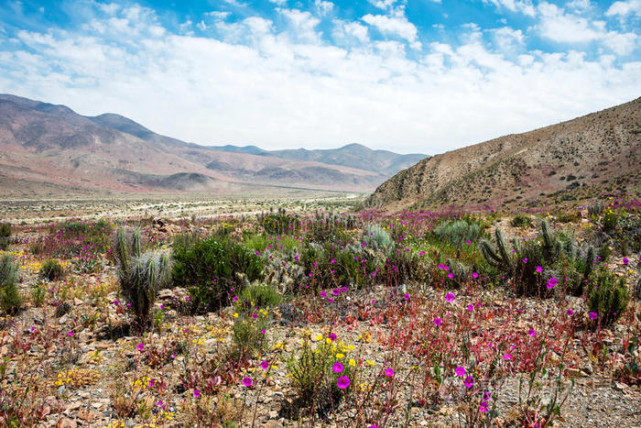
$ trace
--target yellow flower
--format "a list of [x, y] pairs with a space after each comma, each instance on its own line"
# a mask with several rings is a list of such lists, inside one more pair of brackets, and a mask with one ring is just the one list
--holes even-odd
[[366, 363], [370, 366], [374, 366], [375, 364], [375, 362], [371, 360], [367, 360]]
[[356, 363], [354, 359], [350, 359], [349, 361], [349, 365], [352, 366], [356, 366]]
[[339, 359], [345, 358], [344, 357], [345, 355], [341, 353], [337, 353], [339, 354], [336, 354], [336, 358]]
[[233, 316], [234, 318], [238, 318], [239, 314], [238, 316], [238, 313], [234, 313]]
[[318, 334], [316, 337], [316, 341], [321, 341], [323, 338], [322, 334]]

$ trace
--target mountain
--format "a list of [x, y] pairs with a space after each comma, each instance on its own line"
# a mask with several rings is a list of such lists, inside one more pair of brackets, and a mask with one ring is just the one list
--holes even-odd
[[475, 209], [504, 206], [515, 207], [534, 203], [572, 201], [598, 196], [600, 192], [627, 189], [639, 193], [641, 178], [641, 97], [634, 101], [575, 119], [521, 134], [506, 136], [425, 159], [412, 167], [400, 172], [378, 187], [366, 202], [367, 206], [391, 211], [409, 208], [413, 209], [422, 208], [434, 209], [445, 206], [465, 207]]
[[[400, 155], [389, 152], [371, 150], [363, 146], [353, 145], [334, 150], [310, 150], [304, 158], [288, 153], [297, 151], [267, 151], [254, 146], [239, 147], [233, 146], [207, 147], [158, 134], [122, 115], [110, 113], [92, 117], [79, 115], [66, 106], [46, 103], [6, 94], [0, 95], [0, 183], [16, 183], [17, 190], [3, 186], [0, 195], [40, 194], [44, 191], [53, 194], [69, 189], [75, 192], [99, 191], [112, 192], [220, 192], [244, 194], [249, 190], [262, 192], [266, 189], [291, 188], [310, 190], [351, 191], [365, 192], [373, 190], [386, 179], [414, 160], [418, 161], [424, 155]], [[372, 168], [369, 162], [376, 158], [378, 168]]]

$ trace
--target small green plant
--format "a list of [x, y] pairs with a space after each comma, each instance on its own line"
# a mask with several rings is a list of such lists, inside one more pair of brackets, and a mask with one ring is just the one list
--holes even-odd
[[46, 288], [41, 284], [37, 284], [35, 285], [34, 285], [31, 291], [32, 301], [33, 305], [36, 307], [42, 307], [44, 304], [46, 296]]
[[459, 248], [468, 241], [473, 242], [482, 237], [484, 232], [479, 223], [475, 221], [457, 220], [442, 223], [434, 229], [434, 234], [442, 241], [455, 248]]
[[518, 214], [513, 217], [511, 221], [511, 225], [514, 227], [523, 228], [530, 227], [532, 224], [532, 219], [528, 216], [520, 214]]
[[16, 263], [11, 255], [5, 255], [0, 260], [0, 305], [6, 314], [16, 314], [22, 305], [22, 300], [17, 286], [19, 265]]
[[168, 255], [164, 253], [156, 253], [152, 252], [141, 254], [141, 235], [139, 231], [134, 231], [129, 241], [124, 230], [120, 228], [117, 232], [116, 245], [116, 253], [119, 267], [118, 274], [122, 293], [131, 305], [130, 308], [135, 318], [137, 326], [140, 330], [145, 330], [148, 325], [150, 311], [155, 301], [158, 289], [168, 285], [171, 281], [171, 265]]
[[260, 284], [258, 285], [251, 285], [243, 289], [239, 298], [239, 307], [246, 311], [256, 308], [267, 309], [278, 306], [282, 300], [282, 296], [278, 292], [272, 285]]
[[336, 358], [337, 348], [335, 342], [320, 340], [313, 346], [309, 337], [306, 336], [303, 340], [301, 351], [297, 358], [293, 353], [287, 364], [288, 371], [298, 395], [304, 405], [313, 407], [322, 414], [337, 407], [344, 393], [344, 389], [340, 389], [337, 384], [338, 377], [352, 378], [349, 364], [345, 361], [341, 361]]
[[590, 291], [588, 299], [588, 305], [590, 312], [596, 314], [596, 319], [594, 319], [594, 324], [604, 327], [614, 324], [623, 314], [627, 308], [630, 300], [630, 296], [625, 283], [625, 279], [621, 277], [617, 277], [605, 267], [601, 267], [592, 277], [593, 288]]
[[232, 335], [234, 346], [232, 353], [235, 357], [242, 359], [249, 358], [259, 354], [268, 348], [268, 343], [265, 333], [268, 326], [268, 313], [257, 311], [250, 315], [237, 318], [234, 323], [232, 330]]
[[606, 244], [601, 247], [598, 252], [598, 260], [602, 263], [608, 263], [610, 259], [612, 251], [610, 247]]
[[55, 259], [47, 259], [43, 264], [41, 268], [39, 273], [40, 277], [46, 279], [50, 281], [58, 280], [63, 278], [65, 273], [63, 267], [60, 262]]
[[611, 231], [615, 230], [618, 224], [618, 215], [611, 208], [607, 208], [603, 217], [603, 227], [605, 231]]
[[12, 228], [10, 223], [3, 222], [1, 223], [0, 224], [0, 250], [5, 250], [8, 248], [9, 242], [12, 232]]

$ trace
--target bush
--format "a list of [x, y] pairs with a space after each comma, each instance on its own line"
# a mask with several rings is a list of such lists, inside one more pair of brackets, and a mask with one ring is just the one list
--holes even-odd
[[18, 274], [19, 266], [10, 255], [5, 255], [0, 260], [0, 305], [5, 312], [9, 314], [15, 314], [20, 308], [23, 303], [16, 284], [19, 278]]
[[607, 208], [603, 217], [603, 227], [605, 231], [611, 231], [615, 230], [618, 224], [618, 216], [611, 208]]
[[12, 232], [11, 224], [10, 223], [2, 222], [4, 223], [0, 223], [0, 250], [5, 250], [8, 248], [9, 242]]
[[273, 286], [264, 284], [252, 285], [243, 289], [240, 295], [238, 304], [240, 308], [246, 311], [252, 310], [253, 308], [267, 309], [278, 306], [282, 300], [281, 296]]
[[44, 305], [46, 294], [46, 290], [44, 286], [40, 284], [36, 284], [32, 289], [31, 292], [33, 305], [36, 307], [41, 307]]
[[171, 264], [167, 254], [149, 252], [141, 255], [141, 235], [139, 231], [134, 232], [128, 241], [124, 229], [118, 229], [116, 243], [116, 255], [119, 267], [118, 272], [122, 294], [131, 305], [130, 310], [134, 316], [138, 328], [143, 331], [148, 327], [150, 311], [155, 301], [157, 292], [159, 288], [169, 285], [171, 281]]
[[[345, 391], [338, 388], [337, 381], [338, 377], [346, 376], [354, 381], [347, 359], [338, 360], [335, 355], [341, 352], [340, 346], [331, 341], [320, 340], [313, 347], [309, 337], [305, 337], [303, 341], [300, 355], [296, 358], [293, 352], [287, 366], [294, 387], [303, 405], [312, 406], [322, 414], [326, 414], [330, 410], [337, 407]], [[332, 368], [338, 361], [342, 364], [343, 370], [337, 374]]]
[[248, 358], [261, 354], [268, 349], [268, 343], [266, 335], [262, 332], [268, 328], [268, 316], [263, 313], [260, 314], [256, 313], [257, 319], [250, 316], [238, 318], [235, 321], [232, 330], [232, 335], [234, 347], [232, 351], [233, 356], [242, 360]]
[[532, 219], [528, 216], [520, 214], [516, 214], [511, 221], [511, 225], [514, 227], [523, 228], [530, 227], [532, 224]]
[[459, 248], [468, 241], [475, 241], [483, 235], [483, 231], [479, 223], [475, 221], [456, 220], [442, 223], [434, 229], [434, 233], [442, 242], [446, 243], [455, 248]]
[[594, 287], [590, 290], [588, 301], [589, 310], [596, 313], [598, 317], [594, 325], [607, 326], [612, 325], [620, 318], [627, 308], [630, 298], [628, 290], [625, 283], [625, 279], [621, 277], [617, 277], [606, 268], [602, 267], [592, 276]]
[[300, 219], [296, 217], [280, 213], [282, 214], [271, 214], [266, 216], [261, 220], [261, 224], [267, 233], [277, 235], [293, 234], [300, 231], [301, 227]]
[[229, 303], [232, 291], [236, 294], [240, 293], [248, 282], [263, 279], [263, 267], [261, 259], [255, 254], [242, 246], [225, 239], [209, 239], [182, 245], [174, 245], [173, 252], [174, 264], [173, 273], [174, 285], [189, 287], [193, 306], [195, 310], [215, 310]]
[[369, 247], [375, 250], [379, 250], [386, 253], [393, 247], [394, 243], [390, 235], [382, 228], [378, 225], [374, 224], [367, 227], [366, 232], [363, 237], [362, 240], [367, 242]]
[[41, 278], [44, 278], [50, 281], [61, 279], [63, 278], [65, 273], [63, 267], [57, 260], [53, 259], [49, 259], [44, 262], [41, 268], [39, 274]]

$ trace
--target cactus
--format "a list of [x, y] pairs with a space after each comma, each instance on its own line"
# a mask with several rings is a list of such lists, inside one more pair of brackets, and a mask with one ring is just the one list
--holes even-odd
[[598, 320], [596, 324], [603, 327], [611, 325], [617, 321], [623, 314], [627, 308], [630, 298], [628, 290], [625, 284], [624, 278], [618, 278], [606, 268], [602, 268], [592, 276], [596, 283], [589, 295], [588, 304], [590, 311], [596, 312]]
[[546, 259], [551, 259], [553, 256], [557, 258], [562, 250], [562, 246], [560, 242], [550, 233], [549, 229], [549, 225], [547, 221], [543, 221], [541, 224], [543, 242], [543, 246], [544, 254]]
[[155, 301], [158, 289], [168, 285], [171, 281], [171, 263], [167, 254], [150, 252], [142, 254], [141, 241], [141, 235], [139, 231], [134, 231], [128, 243], [124, 229], [118, 229], [116, 240], [116, 251], [119, 267], [118, 274], [122, 293], [131, 304], [130, 308], [134, 316], [138, 329], [145, 330], [148, 324], [150, 311]]
[[640, 277], [637, 282], [636, 286], [635, 295], [636, 293], [636, 298], [641, 300], [641, 277]]
[[502, 233], [500, 229], [495, 229], [496, 250], [493, 249], [489, 242], [485, 241], [481, 242], [481, 250], [488, 263], [492, 266], [500, 270], [513, 274], [514, 268], [514, 262], [508, 253]]

